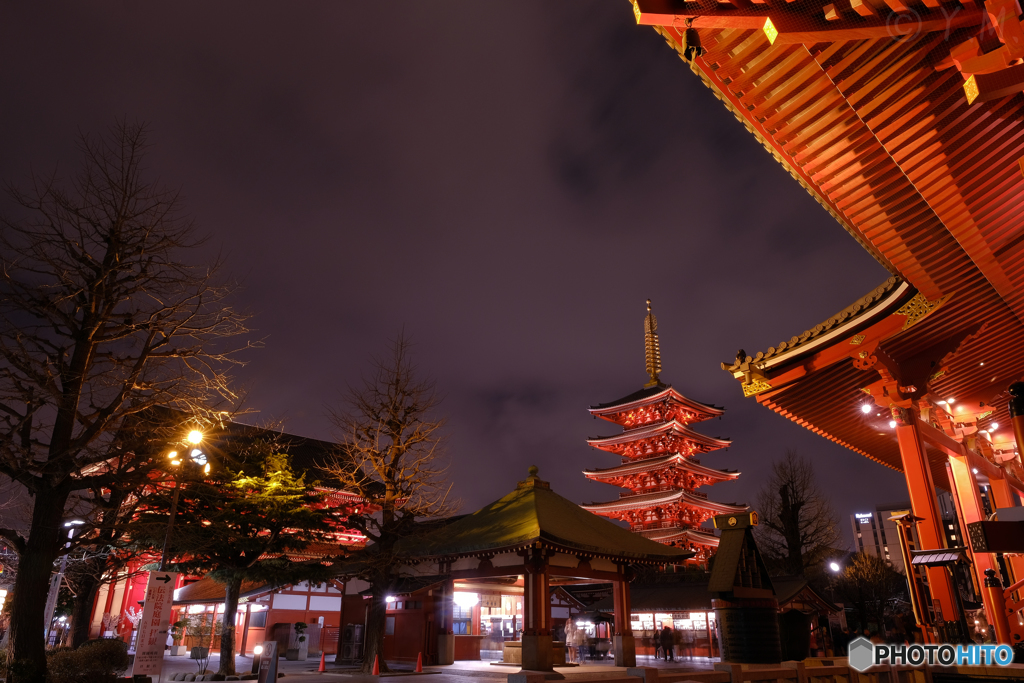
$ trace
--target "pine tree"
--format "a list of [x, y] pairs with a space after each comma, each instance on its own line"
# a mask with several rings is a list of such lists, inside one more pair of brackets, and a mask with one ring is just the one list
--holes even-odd
[[[274, 442], [259, 441], [248, 446], [245, 453], [235, 453], [234, 464], [222, 461], [215, 464], [210, 473], [182, 487], [170, 549], [175, 570], [187, 573], [205, 575], [225, 586], [225, 606], [220, 648], [220, 674], [234, 675], [235, 639], [234, 622], [243, 581], [263, 581], [276, 587], [303, 581], [326, 581], [330, 576], [329, 560], [294, 561], [288, 557], [306, 552], [316, 544], [334, 544], [335, 513], [327, 507], [316, 483], [293, 471], [287, 455], [278, 451]], [[165, 508], [148, 510], [130, 532], [140, 542], [159, 547], [168, 520]]]

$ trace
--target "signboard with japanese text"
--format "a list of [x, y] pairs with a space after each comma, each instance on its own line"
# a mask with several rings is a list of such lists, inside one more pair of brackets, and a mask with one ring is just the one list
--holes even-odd
[[161, 673], [168, 632], [174, 590], [178, 573], [153, 571], [149, 573], [142, 617], [138, 625], [138, 632], [136, 638], [136, 651], [131, 675], [157, 675]]
[[258, 676], [258, 683], [272, 683], [277, 680], [278, 655], [277, 648], [278, 644], [277, 641], [266, 641], [262, 643], [263, 649], [260, 661]]

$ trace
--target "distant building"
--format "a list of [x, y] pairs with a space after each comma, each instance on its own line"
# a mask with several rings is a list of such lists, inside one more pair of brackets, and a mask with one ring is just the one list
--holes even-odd
[[[908, 500], [903, 502], [879, 505], [872, 512], [856, 512], [850, 516], [855, 551], [867, 553], [888, 560], [898, 571], [906, 573], [900, 549], [896, 524], [889, 519], [894, 515], [909, 511], [911, 506]], [[948, 492], [940, 492], [938, 498], [947, 547], [961, 546], [965, 544], [965, 540], [960, 531], [951, 496]], [[919, 548], [919, 540], [915, 529], [909, 541], [911, 551]]]

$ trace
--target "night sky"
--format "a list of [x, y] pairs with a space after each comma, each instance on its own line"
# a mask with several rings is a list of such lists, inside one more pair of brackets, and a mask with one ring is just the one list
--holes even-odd
[[151, 127], [150, 168], [167, 185], [182, 188], [188, 210], [211, 239], [200, 259], [220, 252], [242, 287], [237, 300], [266, 344], [239, 374], [251, 408], [300, 435], [330, 438], [324, 411], [402, 327], [414, 340], [417, 365], [443, 391], [455, 492], [468, 512], [505, 494], [533, 463], [557, 491], [578, 502], [612, 499], [618, 490], [585, 480], [580, 470], [615, 465], [616, 457], [587, 447], [585, 437], [618, 432], [616, 426], [591, 419], [586, 408], [637, 391], [646, 380], [643, 351], [644, 300], [651, 297], [659, 323], [665, 380], [695, 400], [726, 406], [725, 419], [698, 425], [698, 431], [734, 439], [733, 448], [702, 457], [704, 465], [742, 470], [741, 480], [710, 489], [712, 499], [752, 503], [771, 462], [791, 447], [815, 459], [822, 486], [832, 495], [849, 541], [848, 514], [907, 497], [901, 475], [832, 444], [742, 397], [738, 382], [718, 367], [741, 347], [752, 354], [815, 325], [882, 282], [888, 275], [758, 144], [652, 29], [637, 27], [625, 0], [179, 3], [157, 8], [126, 2], [0, 4], [0, 178], [23, 181], [30, 170], [74, 169], [76, 132], [101, 130], [122, 116]]

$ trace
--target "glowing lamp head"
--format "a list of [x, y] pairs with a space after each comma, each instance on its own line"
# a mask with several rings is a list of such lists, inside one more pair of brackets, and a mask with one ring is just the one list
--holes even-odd
[[173, 450], [168, 453], [168, 458], [172, 460], [174, 460], [178, 459], [178, 452]]
[[868, 404], [866, 403], [861, 406], [861, 409], [862, 413], [867, 414], [871, 412], [873, 408]]
[[841, 568], [839, 564], [836, 562], [831, 562], [829, 566], [830, 570], [834, 572], [839, 572]]
[[889, 423], [888, 422], [890, 428], [894, 428], [897, 426], [897, 422], [894, 420], [890, 420]]
[[975, 474], [978, 474], [978, 469], [976, 468], [972, 468], [972, 472]]
[[990, 425], [990, 429], [993, 430], [998, 429], [999, 425], [999, 423], [997, 422], [992, 422]]
[[203, 433], [198, 430], [192, 430], [188, 433], [187, 440], [188, 442], [194, 445], [197, 445], [203, 441]]
[[255, 655], [261, 655], [263, 650], [263, 646], [258, 644], [254, 646], [254, 650], [253, 650]]

